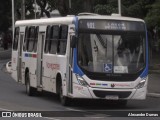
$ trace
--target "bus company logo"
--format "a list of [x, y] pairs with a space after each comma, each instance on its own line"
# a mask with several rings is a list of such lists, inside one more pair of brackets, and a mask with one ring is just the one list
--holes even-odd
[[60, 65], [58, 64], [49, 63], [47, 62], [46, 64], [48, 69], [49, 69], [56, 70], [54, 69], [59, 70], [60, 69]]
[[115, 84], [111, 84], [111, 87], [114, 88], [115, 86]]
[[116, 84], [111, 84], [111, 87], [114, 88], [115, 86], [118, 87], [130, 87], [130, 85], [128, 84], [124, 84], [114, 83]]

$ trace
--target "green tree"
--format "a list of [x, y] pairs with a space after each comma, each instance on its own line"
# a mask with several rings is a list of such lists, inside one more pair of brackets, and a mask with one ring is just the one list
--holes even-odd
[[[25, 15], [26, 19], [33, 19], [35, 15], [35, 12], [37, 13], [36, 14], [37, 18], [44, 17], [45, 14], [47, 17], [50, 17], [50, 12], [55, 9], [56, 9], [57, 5], [56, 2], [57, 4], [56, 0], [36, 0], [36, 2], [38, 6], [40, 9], [38, 11], [35, 11], [35, 0], [25, 0]], [[19, 0], [15, 0], [15, 6], [16, 16], [16, 20], [20, 20], [21, 18], [21, 6], [22, 8], [21, 3], [23, 2]]]
[[[34, 17], [34, 10], [33, 3], [34, 5], [34, 0], [25, 0], [25, 18], [28, 19], [33, 19]], [[22, 12], [21, 14], [22, 8], [21, 4], [22, 6], [22, 0], [16, 0], [14, 1], [15, 5], [15, 9], [14, 7], [15, 11], [15, 20], [20, 20], [22, 15], [21, 16]]]
[[158, 0], [155, 2], [155, 3], [147, 7], [151, 8], [150, 9], [148, 13], [145, 18], [145, 20], [147, 24], [148, 27], [153, 27], [157, 26], [160, 27], [160, 1]]
[[123, 3], [125, 4], [123, 4], [126, 8], [126, 10], [124, 15], [132, 17], [140, 18], [144, 19], [149, 9], [148, 6], [149, 5], [153, 4], [155, 0], [140, 0], [130, 1], [128, 0], [128, 3], [127, 1]]
[[10, 0], [7, 0], [3, 1], [0, 5], [0, 17], [1, 15], [0, 24], [0, 31], [4, 31], [3, 32], [7, 31], [10, 26], [11, 28], [11, 19], [12, 19], [11, 15], [12, 17], [11, 12], [11, 1]]
[[[122, 8], [122, 15], [125, 16], [135, 17], [140, 18], [144, 18], [146, 15], [148, 11], [148, 7], [147, 6], [153, 3], [154, 3], [155, 0], [122, 0], [121, 4]], [[118, 13], [118, 1], [116, 0], [98, 0], [95, 5], [94, 7], [94, 11], [97, 13], [107, 15], [109, 15], [113, 13]]]

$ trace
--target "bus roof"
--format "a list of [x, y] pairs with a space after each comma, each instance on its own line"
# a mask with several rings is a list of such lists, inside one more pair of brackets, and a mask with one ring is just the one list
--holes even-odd
[[128, 17], [120, 16], [115, 15], [117, 16], [112, 16], [98, 15], [94, 15], [92, 16], [78, 16], [78, 19], [102, 19], [115, 20], [122, 20], [131, 21], [135, 21], [144, 22], [144, 20], [137, 18]]
[[24, 26], [29, 25], [27, 26], [36, 25], [34, 26], [38, 25], [40, 25], [44, 26], [42, 25], [56, 24], [72, 24], [74, 20], [74, 17], [58, 17], [56, 18], [51, 18], [39, 19], [25, 20], [16, 21], [15, 26]]
[[[73, 24], [76, 16], [69, 16], [65, 17], [61, 17], [53, 18], [37, 19], [29, 20], [24, 20], [16, 21], [15, 26], [26, 26], [26, 25], [30, 26], [34, 25], [32, 26], [36, 25], [34, 26], [39, 25], [43, 25], [41, 26], [45, 25], [60, 24]], [[97, 15], [83, 15], [85, 16], [81, 15], [83, 16], [77, 16], [78, 20], [83, 19], [101, 19], [116, 20], [120, 20], [131, 21], [135, 21], [144, 22], [144, 20], [136, 18], [127, 17], [119, 16], [113, 16]]]

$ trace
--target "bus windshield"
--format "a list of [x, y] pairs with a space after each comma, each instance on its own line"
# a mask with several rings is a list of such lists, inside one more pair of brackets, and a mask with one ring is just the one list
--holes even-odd
[[121, 74], [136, 73], [143, 69], [145, 65], [145, 32], [140, 32], [130, 31], [128, 32], [117, 32], [111, 33], [113, 32], [105, 33], [101, 34], [100, 32], [95, 32], [79, 33], [78, 44], [78, 64], [82, 70], [88, 71], [89, 72], [104, 73]]

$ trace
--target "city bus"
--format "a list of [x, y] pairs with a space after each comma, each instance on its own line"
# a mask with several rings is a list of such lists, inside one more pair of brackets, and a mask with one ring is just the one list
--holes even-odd
[[148, 78], [148, 42], [146, 26], [144, 21], [140, 19], [112, 15], [108, 16], [89, 14], [85, 15], [81, 14], [82, 15], [43, 19], [27, 20], [17, 21], [15, 24], [15, 29], [12, 53], [12, 76], [17, 82], [26, 85], [26, 92], [29, 96], [34, 95], [38, 90], [39, 92], [46, 91], [58, 94], [62, 105], [68, 105], [74, 99], [102, 99], [115, 102], [121, 105], [126, 105], [128, 100], [132, 99], [143, 100], [146, 98]]

